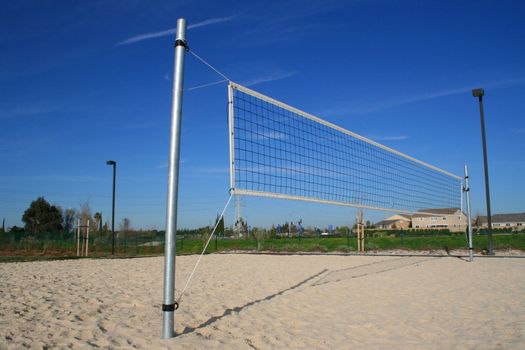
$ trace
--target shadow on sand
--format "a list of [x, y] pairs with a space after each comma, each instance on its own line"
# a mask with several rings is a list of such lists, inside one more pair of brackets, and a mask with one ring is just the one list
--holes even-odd
[[260, 299], [249, 302], [241, 306], [226, 309], [222, 315], [212, 317], [206, 321], [195, 327], [186, 327], [181, 333], [175, 334], [178, 336], [191, 333], [199, 329], [201, 329], [211, 325], [216, 322], [229, 315], [240, 312], [245, 309], [256, 304], [264, 301], [268, 301], [287, 292], [295, 289], [307, 283], [313, 279], [323, 274], [329, 270], [325, 269], [321, 271], [292, 286], [288, 288]]

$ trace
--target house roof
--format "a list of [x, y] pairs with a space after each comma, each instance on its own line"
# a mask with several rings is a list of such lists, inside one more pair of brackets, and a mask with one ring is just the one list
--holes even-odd
[[416, 213], [412, 216], [415, 217], [429, 217], [435, 215], [452, 215], [456, 213], [458, 211], [460, 211], [460, 208], [428, 208], [426, 209], [421, 209], [417, 211], [421, 213]]
[[[525, 213], [509, 213], [507, 214], [496, 214], [491, 216], [492, 220], [492, 223], [497, 223], [518, 222], [525, 222]], [[478, 221], [482, 221], [480, 222], [485, 223], [487, 222], [487, 216], [478, 216]]]
[[396, 214], [399, 216], [409, 221], [411, 220], [412, 215], [410, 214]]
[[378, 222], [375, 224], [376, 226], [389, 225], [394, 224], [400, 222], [406, 222], [411, 220], [409, 219], [400, 219], [390, 220], [386, 219], [388, 220], [383, 220]]

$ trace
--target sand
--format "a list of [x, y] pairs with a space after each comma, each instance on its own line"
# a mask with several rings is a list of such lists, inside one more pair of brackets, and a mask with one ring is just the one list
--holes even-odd
[[[357, 349], [525, 349], [525, 259], [478, 258], [472, 263], [453, 257], [414, 257], [297, 255], [283, 256], [240, 254], [217, 254], [205, 256], [176, 314], [176, 339], [161, 340], [163, 258], [99, 259], [0, 264], [0, 349], [89, 349], [94, 348], [121, 349]], [[177, 256], [176, 281], [178, 290], [182, 287], [198, 256]]]

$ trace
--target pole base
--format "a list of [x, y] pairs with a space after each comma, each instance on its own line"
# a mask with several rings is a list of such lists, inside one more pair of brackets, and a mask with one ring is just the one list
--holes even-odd
[[175, 337], [174, 326], [174, 311], [163, 311], [163, 325], [161, 339], [169, 339]]

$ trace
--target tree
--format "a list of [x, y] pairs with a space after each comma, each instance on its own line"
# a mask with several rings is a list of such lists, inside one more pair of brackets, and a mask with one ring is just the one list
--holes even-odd
[[63, 219], [64, 232], [69, 233], [73, 230], [75, 223], [75, 219], [77, 214], [76, 210], [72, 208], [69, 208], [63, 211]]
[[266, 234], [265, 230], [254, 227], [251, 231], [251, 235], [253, 236], [256, 241], [257, 245], [257, 249], [258, 251], [261, 250], [262, 246], [262, 244], [267, 235]]
[[234, 231], [236, 231], [239, 236], [243, 236], [247, 234], [248, 230], [248, 226], [247, 222], [245, 222], [243, 218], [239, 218], [239, 220], [237, 220], [234, 226]]
[[63, 228], [62, 224], [63, 220], [61, 212], [57, 206], [49, 204], [42, 196], [33, 201], [23, 215], [22, 220], [25, 224], [25, 231], [31, 233], [46, 233], [61, 232]]
[[125, 233], [129, 231], [131, 227], [130, 223], [130, 219], [128, 218], [123, 218], [121, 223], [120, 226], [120, 231], [125, 232]]
[[221, 233], [224, 235], [224, 217], [221, 217], [218, 213], [215, 221], [215, 225], [217, 225], [217, 227], [215, 233], [217, 236], [220, 232]]
[[92, 218], [90, 205], [89, 202], [90, 201], [87, 201], [82, 204], [81, 203], [80, 211], [78, 214], [78, 216], [81, 222], [81, 225], [87, 225], [87, 221], [91, 219]]
[[288, 235], [289, 229], [289, 225], [287, 221], [286, 223], [281, 226], [281, 235]]
[[98, 229], [98, 225], [94, 217], [93, 217], [89, 202], [89, 200], [81, 204], [80, 211], [78, 214], [78, 218], [80, 219], [80, 224], [83, 225], [88, 225], [89, 223], [89, 231], [95, 233]]
[[22, 233], [24, 232], [24, 228], [18, 227], [15, 225], [11, 227], [9, 231], [11, 233]]
[[100, 232], [101, 230], [102, 232], [102, 213], [98, 212], [97, 211], [94, 215], [94, 218], [98, 224], [97, 230]]
[[131, 229], [131, 223], [129, 218], [125, 217], [126, 218], [123, 218], [119, 226], [119, 232], [117, 232], [117, 239], [119, 238], [121, 231], [124, 235], [124, 242], [126, 250], [127, 250], [128, 238], [128, 234]]
[[276, 224], [272, 224], [271, 228], [270, 229], [270, 236], [272, 237], [276, 237], [277, 235], [277, 229], [275, 225]]

